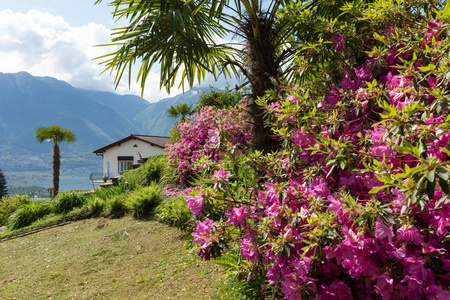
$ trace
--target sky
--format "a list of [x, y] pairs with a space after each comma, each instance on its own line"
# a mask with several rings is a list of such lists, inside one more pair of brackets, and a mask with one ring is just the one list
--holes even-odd
[[[128, 78], [124, 77], [118, 88], [114, 89], [114, 74], [107, 72], [101, 74], [104, 69], [95, 58], [111, 52], [114, 48], [102, 47], [94, 47], [94, 45], [106, 44], [111, 42], [110, 34], [112, 29], [122, 25], [126, 25], [126, 20], [116, 24], [112, 18], [113, 8], [106, 5], [112, 0], [106, 0], [95, 6], [95, 0], [18, 0], [12, 1], [0, 0], [0, 73], [15, 73], [23, 71], [27, 72], [34, 76], [49, 76], [65, 81], [78, 88], [115, 92], [119, 94], [131, 94], [140, 95], [140, 86], [135, 81], [136, 77], [132, 77], [132, 86], [128, 87]], [[156, 68], [146, 81], [144, 97], [147, 101], [154, 102], [164, 98], [175, 96], [183, 91], [174, 86], [168, 96], [164, 88], [160, 91], [159, 84], [159, 74]], [[223, 78], [216, 83], [210, 75], [200, 86], [224, 87], [228, 81]]]

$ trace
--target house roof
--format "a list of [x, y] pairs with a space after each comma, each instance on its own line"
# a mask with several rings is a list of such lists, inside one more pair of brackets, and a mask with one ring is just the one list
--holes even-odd
[[115, 142], [93, 151], [93, 153], [100, 154], [111, 148], [116, 146], [120, 146], [122, 143], [135, 139], [143, 141], [153, 146], [161, 148], [165, 148], [166, 144], [169, 142], [170, 138], [168, 137], [155, 136], [141, 135], [137, 135], [131, 134], [131, 135]]

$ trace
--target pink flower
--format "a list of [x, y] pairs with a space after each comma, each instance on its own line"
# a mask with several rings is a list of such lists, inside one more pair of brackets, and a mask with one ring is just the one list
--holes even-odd
[[216, 179], [214, 183], [222, 182], [227, 183], [228, 183], [228, 179], [231, 175], [231, 172], [229, 171], [225, 171], [224, 168], [220, 168], [219, 171], [215, 171], [214, 174], [215, 179]]
[[334, 44], [333, 47], [336, 51], [342, 52], [346, 50], [345, 42], [343, 38], [343, 35], [339, 33], [335, 33], [330, 40]]
[[383, 274], [377, 278], [377, 281], [375, 287], [375, 291], [382, 296], [383, 299], [390, 300], [392, 299], [393, 289], [393, 280], [388, 273]]
[[199, 254], [201, 258], [206, 260], [209, 259], [209, 255], [208, 246], [212, 244], [211, 235], [212, 226], [214, 225], [214, 221], [207, 218], [206, 218], [204, 222], [200, 222], [198, 221], [195, 227], [195, 232], [191, 233], [191, 235], [196, 238], [193, 240], [193, 244], [195, 244], [199, 245], [201, 249], [200, 250]]
[[290, 102], [294, 104], [298, 104], [298, 98], [294, 96], [288, 94], [287, 97], [287, 98]]
[[185, 190], [184, 195], [185, 193], [185, 199], [188, 203], [188, 206], [191, 211], [194, 215], [201, 216], [204, 206], [203, 195], [200, 187], [199, 186], [195, 189], [189, 189]]
[[258, 254], [255, 248], [252, 243], [252, 239], [248, 237], [243, 239], [242, 240], [241, 238], [239, 247], [241, 250], [241, 254], [242, 258], [250, 261], [254, 263], [256, 262], [258, 258]]
[[377, 239], [381, 239], [381, 240], [387, 237], [389, 242], [391, 243], [392, 241], [392, 233], [390, 229], [381, 222], [379, 218], [378, 219], [375, 226], [375, 236]]
[[307, 134], [305, 129], [301, 127], [300, 131], [294, 128], [293, 131], [291, 138], [294, 145], [300, 146], [305, 149], [308, 147], [313, 146], [315, 143], [315, 137], [312, 135]]
[[365, 65], [361, 66], [363, 67], [358, 68], [354, 68], [355, 73], [357, 78], [361, 79], [362, 80], [367, 81], [371, 78], [372, 74], [369, 68]]
[[408, 242], [410, 241], [414, 244], [419, 246], [423, 244], [424, 240], [423, 241], [423, 236], [421, 235], [416, 227], [407, 227], [403, 226], [397, 230], [397, 237], [402, 241]]
[[239, 226], [245, 227], [245, 220], [250, 217], [246, 210], [246, 206], [241, 206], [240, 208], [234, 207], [230, 213], [229, 211], [225, 213], [225, 216], [229, 218], [227, 222], [228, 226], [229, 225], [233, 223], [236, 229]]

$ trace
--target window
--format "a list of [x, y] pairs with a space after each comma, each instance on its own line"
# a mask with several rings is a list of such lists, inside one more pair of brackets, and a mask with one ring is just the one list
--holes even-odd
[[119, 174], [121, 174], [127, 171], [132, 169], [133, 159], [133, 157], [131, 156], [119, 156], [118, 159], [118, 169]]

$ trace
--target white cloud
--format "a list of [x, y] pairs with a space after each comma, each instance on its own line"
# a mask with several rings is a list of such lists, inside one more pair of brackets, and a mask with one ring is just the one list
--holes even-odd
[[[128, 87], [128, 76], [124, 75], [118, 87], [114, 90], [114, 74], [102, 73], [104, 66], [98, 64], [102, 61], [93, 59], [115, 50], [111, 47], [95, 47], [94, 45], [107, 44], [111, 42], [110, 31], [104, 25], [92, 23], [82, 26], [70, 26], [63, 17], [41, 12], [33, 9], [25, 13], [16, 13], [7, 9], [0, 11], [0, 73], [13, 73], [25, 71], [35, 76], [50, 76], [65, 81], [74, 86], [80, 88], [115, 92], [121, 94], [131, 94], [140, 95], [140, 85], [135, 82], [138, 66], [134, 68], [131, 87]], [[174, 96], [182, 92], [176, 83], [168, 96], [165, 89], [159, 89], [159, 70], [154, 70], [148, 77], [145, 87], [144, 98], [152, 102], [168, 97]], [[223, 76], [216, 82], [211, 74], [208, 74], [200, 86], [207, 86], [212, 85], [217, 87], [224, 86], [226, 81], [234, 84], [233, 79], [224, 79]]]
[[[110, 43], [110, 31], [104, 25], [92, 23], [79, 27], [70, 26], [62, 17], [30, 9], [26, 14], [15, 13], [7, 9], [0, 11], [0, 58], [0, 73], [13, 73], [25, 71], [35, 76], [51, 76], [65, 81], [78, 88], [99, 90], [114, 91], [114, 74], [104, 73], [100, 75], [104, 67], [99, 65], [100, 60], [92, 60], [105, 54], [114, 49], [107, 47], [93, 47], [97, 45]], [[150, 75], [146, 83], [144, 98], [150, 101], [154, 101], [167, 97], [165, 90], [159, 90], [159, 74], [155, 73]], [[128, 78], [124, 78], [115, 92], [122, 94], [133, 94], [140, 95], [140, 88], [138, 84], [132, 84], [131, 88], [128, 88]], [[171, 96], [181, 93], [176, 88], [171, 91]]]

